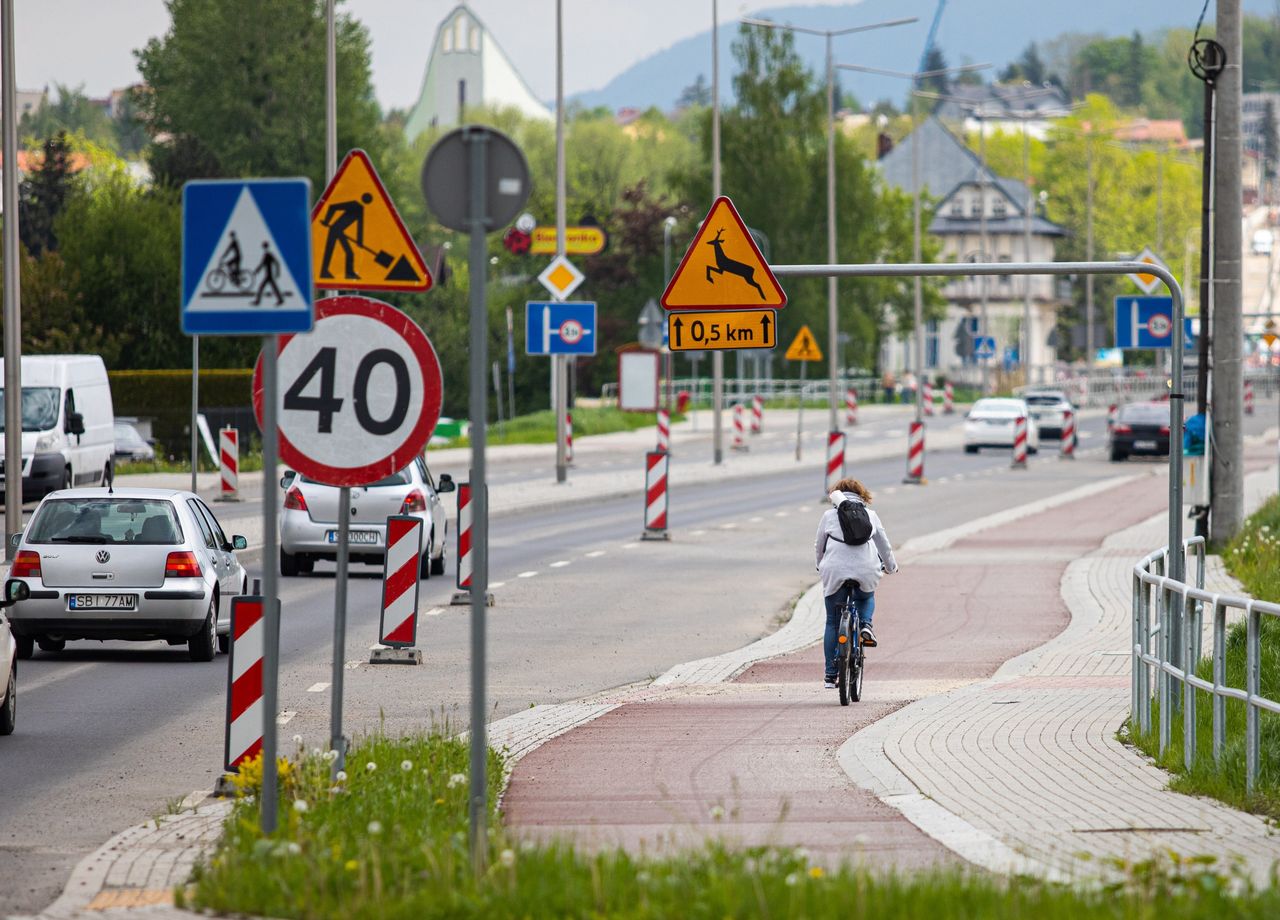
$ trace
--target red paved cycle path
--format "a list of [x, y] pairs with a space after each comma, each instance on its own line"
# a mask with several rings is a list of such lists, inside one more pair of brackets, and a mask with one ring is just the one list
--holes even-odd
[[869, 652], [864, 702], [841, 708], [834, 692], [821, 688], [822, 656], [820, 644], [752, 667], [728, 684], [674, 690], [664, 699], [624, 705], [541, 746], [517, 763], [504, 802], [507, 825], [526, 836], [570, 838], [590, 846], [619, 845], [648, 852], [714, 835], [738, 844], [802, 845], [831, 862], [857, 854], [870, 864], [912, 868], [955, 858], [879, 799], [856, 788], [836, 762], [836, 749], [860, 728], [924, 695], [991, 675], [1006, 660], [1047, 640], [1062, 630], [1069, 619], [1058, 588], [1067, 563], [1100, 545], [1107, 535], [1145, 520], [1167, 505], [1166, 479], [1151, 477], [960, 540], [948, 549], [909, 559], [903, 574], [883, 580], [877, 593], [879, 648]]

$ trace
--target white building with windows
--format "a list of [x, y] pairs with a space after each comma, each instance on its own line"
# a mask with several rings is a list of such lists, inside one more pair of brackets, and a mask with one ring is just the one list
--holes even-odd
[[514, 107], [526, 117], [547, 120], [553, 118], [550, 109], [538, 99], [511, 62], [493, 35], [463, 2], [444, 17], [433, 41], [419, 97], [407, 120], [405, 131], [410, 142], [433, 126], [450, 127], [461, 123], [460, 113], [470, 106]]
[[[922, 190], [938, 202], [930, 215], [926, 215], [928, 232], [942, 243], [937, 261], [1054, 261], [1058, 241], [1066, 235], [1064, 228], [1039, 214], [1024, 182], [999, 176], [983, 167], [977, 156], [936, 118], [931, 117], [879, 161], [884, 180], [910, 193], [912, 186], [911, 143], [920, 142], [919, 176]], [[1021, 340], [1025, 305], [1030, 300], [1031, 334], [1030, 365], [1043, 369], [1056, 362], [1057, 313], [1071, 298], [1054, 276], [1008, 276], [966, 276], [947, 281], [940, 290], [947, 301], [945, 319], [927, 321], [924, 365], [930, 373], [953, 373], [961, 367], [976, 368], [970, 347], [973, 333], [996, 337], [998, 363], [1010, 347], [1016, 351]], [[881, 366], [897, 374], [914, 365], [911, 338], [891, 336], [882, 347]]]

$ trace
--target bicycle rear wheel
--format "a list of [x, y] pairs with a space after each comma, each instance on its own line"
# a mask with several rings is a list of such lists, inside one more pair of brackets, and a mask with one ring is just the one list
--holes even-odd
[[861, 701], [863, 688], [864, 666], [864, 659], [862, 651], [860, 647], [851, 651], [849, 663], [849, 696], [853, 702]]
[[841, 645], [842, 650], [838, 654], [838, 671], [837, 682], [840, 705], [845, 706], [849, 705], [850, 699], [850, 675], [849, 671], [847, 646]]

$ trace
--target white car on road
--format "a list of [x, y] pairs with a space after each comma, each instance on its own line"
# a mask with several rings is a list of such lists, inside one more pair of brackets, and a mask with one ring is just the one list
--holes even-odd
[[1037, 453], [1039, 446], [1039, 434], [1038, 427], [1026, 400], [1019, 398], [982, 398], [975, 402], [965, 418], [963, 439], [965, 453], [977, 453], [981, 447], [1013, 448], [1015, 422], [1018, 417], [1027, 418], [1027, 441], [1029, 453]]
[[1067, 412], [1076, 412], [1066, 392], [1056, 389], [1045, 389], [1033, 388], [1019, 394], [1027, 403], [1037, 427], [1038, 435], [1061, 438], [1062, 430]]
[[[386, 519], [393, 515], [411, 515], [423, 519], [423, 550], [419, 571], [423, 578], [444, 574], [447, 542], [447, 515], [439, 494], [454, 491], [455, 485], [448, 474], [442, 474], [436, 483], [423, 459], [419, 457], [402, 470], [368, 486], [350, 488], [350, 561], [382, 565], [386, 548]], [[317, 560], [336, 560], [340, 488], [311, 480], [290, 471], [281, 479], [281, 487], [286, 489], [280, 521], [280, 572], [286, 576], [311, 573]]]
[[30, 595], [9, 609], [9, 620], [16, 639], [18, 658], [30, 658], [36, 644], [45, 652], [60, 652], [70, 640], [167, 640], [171, 645], [186, 644], [192, 661], [211, 661], [218, 650], [229, 650], [231, 597], [246, 592], [248, 577], [234, 553], [247, 547], [244, 536], [227, 537], [209, 507], [195, 494], [181, 490], [93, 488], [52, 492], [41, 501], [26, 529], [19, 536], [10, 578], [25, 581]]
[[[17, 664], [16, 645], [4, 610], [0, 609], [0, 735], [12, 734], [16, 725], [16, 682]], [[21, 582], [12, 581], [5, 584], [5, 601], [0, 603], [0, 608], [11, 606], [10, 598], [24, 597], [27, 589]]]

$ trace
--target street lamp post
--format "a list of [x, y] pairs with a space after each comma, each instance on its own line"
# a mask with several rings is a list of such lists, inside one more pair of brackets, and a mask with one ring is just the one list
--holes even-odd
[[[766, 19], [742, 18], [742, 23], [761, 27], [822, 36], [825, 40], [826, 99], [827, 111], [826, 123], [827, 161], [826, 167], [827, 227], [827, 255], [829, 264], [837, 262], [836, 187], [835, 164], [835, 71], [837, 66], [833, 59], [833, 39], [840, 36], [913, 23], [918, 20], [915, 16], [837, 30], [816, 30], [788, 24], [784, 25]], [[838, 331], [838, 279], [832, 275], [828, 280], [828, 302], [829, 430], [836, 432], [839, 428], [837, 418], [837, 399], [839, 364], [836, 347]]]

